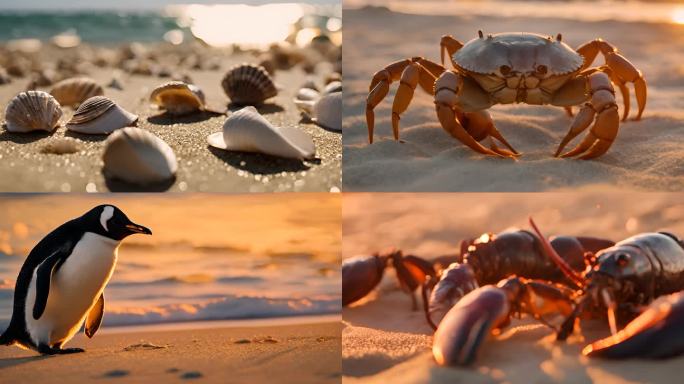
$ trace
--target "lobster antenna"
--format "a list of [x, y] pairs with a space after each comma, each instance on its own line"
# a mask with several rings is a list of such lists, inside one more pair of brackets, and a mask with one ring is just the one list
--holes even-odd
[[[437, 330], [437, 325], [433, 321], [430, 314], [429, 307], [429, 297], [428, 297], [431, 292], [432, 288], [428, 288], [428, 285], [432, 285], [434, 287], [433, 283], [435, 278], [431, 276], [430, 278], [426, 279], [423, 283], [421, 288], [421, 292], [423, 303], [423, 307], [426, 319], [430, 327], [435, 331]], [[430, 291], [428, 294], [428, 289]]]
[[560, 268], [564, 275], [579, 287], [584, 286], [584, 278], [571, 268], [567, 263], [553, 248], [546, 237], [543, 236], [543, 235], [536, 225], [532, 217], [529, 217], [529, 223], [539, 238], [546, 255], [548, 257]]

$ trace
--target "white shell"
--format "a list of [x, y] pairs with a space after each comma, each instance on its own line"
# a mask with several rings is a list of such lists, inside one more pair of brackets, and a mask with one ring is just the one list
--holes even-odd
[[313, 101], [317, 100], [320, 96], [319, 92], [313, 89], [309, 88], [301, 88], [298, 92], [295, 99], [295, 102], [300, 101]]
[[59, 102], [51, 95], [42, 91], [26, 91], [18, 94], [8, 104], [5, 111], [6, 129], [11, 132], [28, 132], [37, 130], [52, 131], [58, 126], [62, 113]]
[[148, 185], [166, 181], [174, 177], [178, 167], [176, 157], [173, 151], [166, 142], [148, 131], [133, 127], [128, 127], [116, 131], [110, 135], [106, 141], [103, 157], [104, 165], [104, 170], [108, 176], [138, 185]]
[[83, 102], [75, 112], [73, 117], [66, 125], [66, 129], [76, 132], [87, 134], [108, 134], [118, 129], [129, 126], [138, 120], [138, 116], [125, 110], [109, 99], [103, 96], [95, 96]]
[[303, 159], [312, 158], [315, 154], [315, 146], [310, 136], [305, 132], [295, 128], [283, 127], [275, 127], [262, 116], [258, 112], [254, 107], [248, 106], [230, 115], [224, 124], [223, 131], [212, 134], [207, 137], [209, 145], [216, 148], [234, 151], [257, 152], [287, 158]]
[[517, 32], [495, 34], [490, 37], [476, 38], [468, 42], [452, 56], [458, 66], [468, 71], [483, 74], [497, 74], [499, 69], [503, 65], [508, 65], [514, 70], [523, 72], [532, 71], [540, 64], [546, 65], [550, 75], [557, 75], [566, 74], [577, 70], [583, 65], [583, 58], [575, 51], [565, 43], [538, 34]]
[[332, 81], [325, 86], [323, 93], [326, 94], [334, 93], [343, 91], [342, 86], [342, 82], [338, 81]]
[[295, 99], [295, 104], [305, 113], [310, 116], [312, 121], [321, 126], [328, 129], [340, 131], [342, 130], [342, 92], [335, 92], [328, 94], [324, 94], [316, 100], [307, 100]]
[[165, 110], [170, 114], [175, 115], [183, 115], [203, 110], [205, 107], [205, 98], [204, 94], [199, 87], [179, 81], [172, 81], [161, 85], [154, 89], [150, 97], [150, 102]]
[[96, 82], [93, 79], [85, 77], [78, 77], [63, 80], [55, 84], [50, 91], [50, 94], [54, 96], [61, 105], [65, 106], [76, 107], [86, 100], [94, 96], [104, 95], [104, 89]]

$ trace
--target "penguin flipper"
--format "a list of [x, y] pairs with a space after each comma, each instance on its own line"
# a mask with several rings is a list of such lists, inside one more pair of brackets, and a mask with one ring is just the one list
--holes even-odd
[[61, 249], [56, 251], [45, 259], [38, 267], [36, 273], [36, 297], [33, 312], [33, 318], [37, 320], [41, 317], [46, 307], [49, 294], [51, 280], [53, 272], [63, 258]]
[[90, 310], [86, 318], [85, 327], [85, 333], [90, 339], [94, 336], [100, 325], [102, 321], [104, 312], [104, 294], [102, 293], [98, 300], [95, 304]]

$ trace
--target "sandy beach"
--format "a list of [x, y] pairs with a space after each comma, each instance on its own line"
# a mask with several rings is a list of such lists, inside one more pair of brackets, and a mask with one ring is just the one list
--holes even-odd
[[310, 323], [312, 324], [226, 327], [219, 324], [200, 329], [182, 329], [166, 331], [113, 329], [88, 339], [81, 333], [69, 345], [85, 348], [86, 353], [58, 356], [38, 356], [35, 352], [22, 350], [16, 347], [0, 347], [0, 372], [3, 382], [87, 382], [100, 380], [122, 382], [197, 382], [218, 383], [231, 382], [242, 383], [267, 382], [335, 383], [340, 381], [340, 322], [330, 321]]
[[[607, 325], [599, 320], [582, 322], [582, 334], [576, 333], [565, 343], [556, 342], [552, 332], [527, 317], [517, 319], [500, 335], [486, 341], [474, 366], [462, 369], [438, 367], [431, 356], [432, 333], [421, 311], [411, 312], [411, 301], [397, 286], [393, 270], [389, 267], [380, 286], [363, 300], [343, 309], [342, 354], [343, 382], [468, 383], [542, 383], [561, 382], [584, 383], [669, 383], [679, 374], [684, 357], [660, 361], [639, 360], [609, 361], [589, 359], [579, 354], [583, 346], [609, 334]], [[681, 235], [684, 231], [684, 208], [678, 195], [658, 194], [623, 194], [611, 188], [598, 191], [545, 194], [419, 194], [354, 194], [345, 199], [343, 218], [343, 257], [365, 255], [392, 247], [397, 247], [408, 253], [430, 258], [456, 252], [460, 239], [477, 236], [485, 231], [498, 232], [511, 228], [527, 228], [527, 215], [532, 215], [545, 234], [592, 235], [618, 240], [637, 233], [662, 230]]]
[[[629, 190], [678, 191], [684, 187], [684, 174], [681, 167], [683, 152], [680, 144], [684, 138], [683, 89], [681, 57], [684, 53], [684, 27], [673, 22], [595, 21], [602, 7], [613, 7], [612, 14], [618, 13], [616, 4], [586, 4], [586, 19], [554, 18], [548, 16], [555, 5], [562, 13], [565, 2], [544, 3], [544, 17], [535, 17], [533, 4], [528, 18], [515, 11], [512, 16], [457, 15], [432, 4], [424, 16], [394, 12], [384, 8], [345, 9], [345, 50], [343, 59], [345, 72], [344, 165], [344, 189], [349, 191], [541, 191], [613, 185]], [[374, 144], [368, 145], [365, 111], [368, 86], [374, 73], [390, 63], [409, 57], [420, 56], [439, 62], [439, 38], [447, 33], [464, 43], [477, 36], [479, 28], [486, 33], [524, 31], [555, 35], [562, 32], [564, 41], [573, 47], [599, 37], [613, 44], [644, 73], [648, 86], [648, 102], [642, 121], [622, 123], [616, 140], [608, 153], [593, 162], [553, 158], [553, 153], [572, 122], [561, 108], [520, 105], [496, 105], [490, 111], [497, 127], [513, 146], [523, 154], [517, 161], [488, 158], [474, 152], [446, 134], [440, 126], [435, 113], [433, 98], [418, 90], [407, 112], [402, 115], [400, 131], [401, 142], [393, 141], [391, 127], [391, 106], [398, 84], [393, 84], [387, 98], [375, 108], [376, 123]], [[502, 2], [500, 7], [505, 15], [507, 5]], [[604, 59], [598, 57], [594, 64], [601, 65]], [[636, 102], [632, 99], [632, 117]], [[421, 8], [415, 1], [412, 9]]]
[[[140, 116], [136, 126], [150, 131], [168, 143], [178, 158], [179, 167], [175, 180], [151, 187], [153, 191], [263, 192], [292, 191], [324, 191], [339, 190], [341, 186], [341, 133], [323, 129], [303, 117], [292, 101], [299, 88], [307, 80], [307, 74], [298, 66], [290, 69], [277, 71], [274, 80], [280, 88], [278, 95], [259, 108], [261, 112], [273, 125], [296, 127], [310, 134], [316, 146], [316, 159], [303, 161], [286, 159], [251, 153], [223, 151], [209, 147], [206, 139], [209, 134], [221, 131], [226, 116], [204, 113], [172, 118], [150, 105], [149, 96], [154, 88], [170, 80], [162, 77], [123, 73], [119, 74], [123, 90], [105, 87], [105, 95], [127, 110]], [[102, 155], [106, 135], [84, 135], [67, 131], [63, 124], [73, 115], [73, 110], [65, 107], [61, 127], [52, 133], [14, 134], [2, 129], [0, 133], [0, 190], [7, 192], [23, 191], [66, 192], [93, 192], [151, 190], [105, 178], [102, 173]], [[176, 73], [187, 75], [204, 91], [209, 108], [220, 111], [235, 111], [221, 87], [221, 79], [231, 66], [245, 62], [258, 63], [255, 54], [239, 53], [227, 55], [216, 52], [220, 67], [213, 69], [176, 69]], [[78, 140], [80, 149], [79, 153], [60, 155], [42, 153], [41, 148], [66, 136]], [[28, 87], [30, 80], [28, 76], [24, 78], [14, 78], [10, 84], [0, 85], [0, 110], [4, 110], [11, 98]], [[104, 87], [115, 75], [116, 68], [90, 66], [86, 74]], [[49, 60], [72, 57], [76, 48], [63, 50], [47, 46]], [[326, 71], [312, 75], [322, 88]], [[149, 51], [157, 49], [150, 45]]]

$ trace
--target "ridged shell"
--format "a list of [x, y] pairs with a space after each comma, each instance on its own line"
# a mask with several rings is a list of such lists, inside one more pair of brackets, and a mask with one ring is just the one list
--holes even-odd
[[88, 134], [108, 134], [118, 129], [129, 126], [138, 120], [138, 116], [125, 110], [108, 98], [104, 96], [95, 96], [83, 102], [75, 112], [71, 120], [66, 124], [66, 128], [72, 131]]
[[76, 107], [86, 100], [94, 96], [104, 95], [104, 91], [102, 87], [91, 78], [83, 77], [76, 77], [63, 80], [55, 84], [50, 91], [50, 94], [54, 96], [61, 105], [65, 106]]
[[51, 131], [56, 128], [63, 113], [57, 100], [52, 96], [46, 92], [40, 91], [28, 91], [20, 93], [11, 100], [7, 106], [5, 112], [6, 127], [9, 132], [26, 132], [38, 130]]
[[310, 136], [306, 133], [296, 128], [275, 127], [262, 116], [258, 112], [254, 107], [248, 106], [230, 115], [224, 124], [223, 131], [209, 135], [207, 139], [210, 145], [217, 148], [234, 151], [257, 152], [287, 158], [303, 159], [312, 158], [315, 154], [315, 146]]
[[231, 68], [224, 77], [222, 81], [222, 86], [226, 94], [235, 105], [258, 105], [263, 103], [264, 101], [277, 95], [277, 89], [271, 77], [263, 67], [250, 64], [241, 64]]
[[103, 157], [105, 174], [110, 177], [134, 184], [143, 185], [149, 185], [167, 181], [174, 177], [178, 167], [176, 157], [172, 149], [163, 140], [151, 133], [139, 128], [129, 127], [118, 130], [107, 138]]
[[170, 114], [175, 115], [183, 115], [203, 110], [205, 106], [205, 97], [201, 89], [194, 85], [185, 83], [180, 81], [172, 81], [161, 85], [154, 89], [150, 97], [150, 102], [165, 110]]
[[542, 64], [547, 66], [550, 75], [557, 75], [566, 74], [579, 69], [583, 63], [582, 57], [565, 43], [538, 34], [517, 32], [519, 33], [505, 33], [495, 34], [490, 37], [475, 38], [467, 43], [453, 55], [453, 59], [459, 67], [472, 72], [483, 74], [496, 74], [502, 65], [508, 65], [514, 70], [523, 72], [535, 70], [535, 66]]
[[342, 128], [342, 92], [334, 92], [327, 94], [323, 94], [318, 98], [314, 100], [305, 100], [297, 98], [294, 101], [298, 108], [308, 115], [309, 115], [312, 121], [321, 126], [328, 129], [340, 131]]

